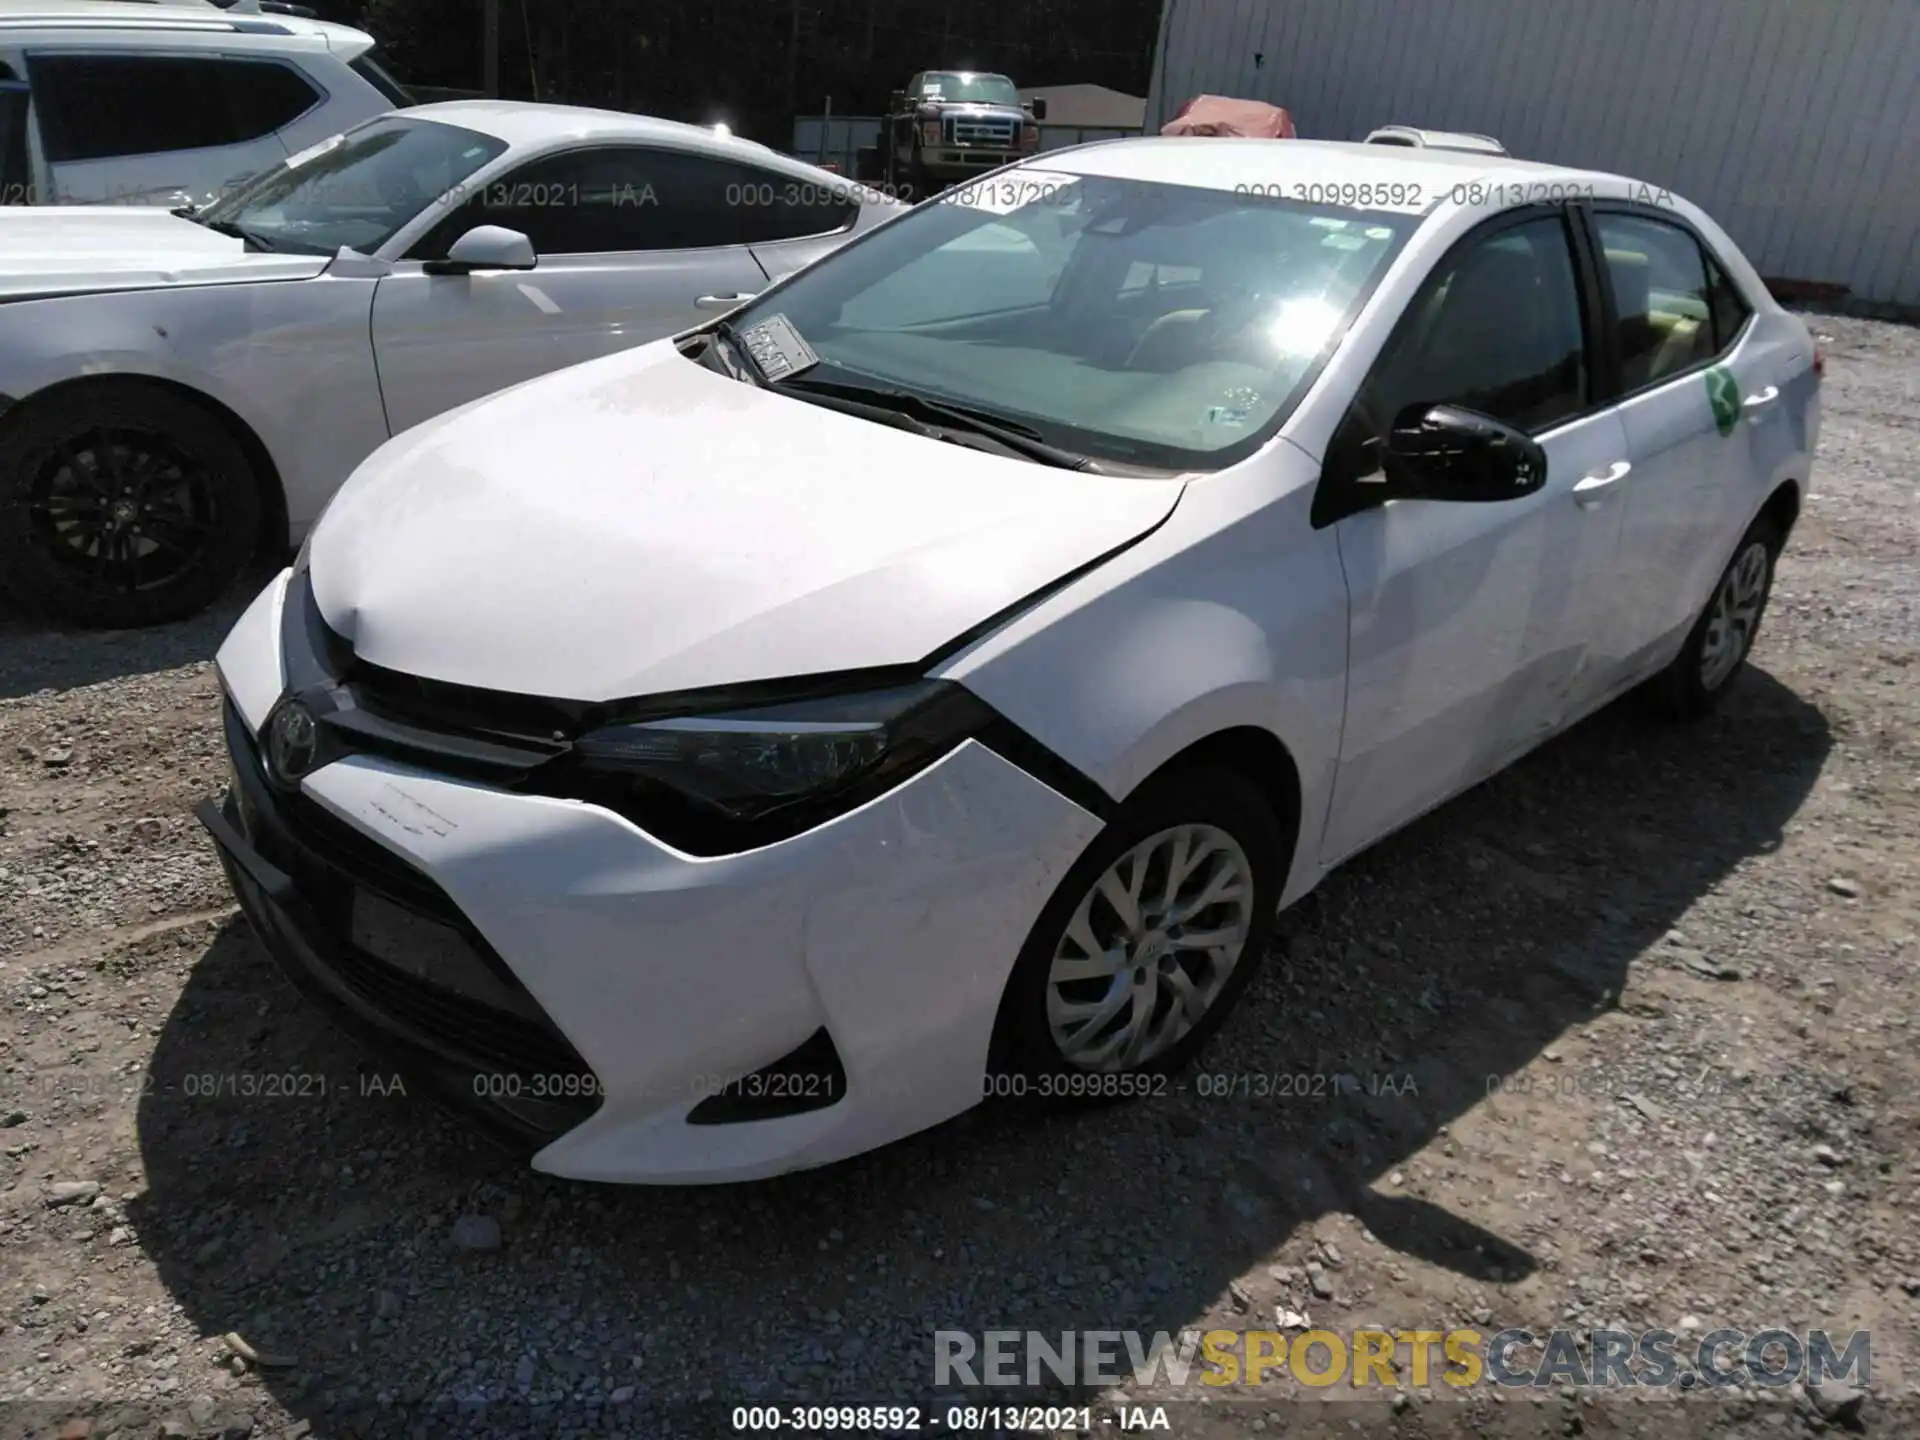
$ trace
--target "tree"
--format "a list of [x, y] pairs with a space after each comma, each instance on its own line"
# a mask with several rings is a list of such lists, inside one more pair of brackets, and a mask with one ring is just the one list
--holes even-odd
[[[780, 147], [790, 140], [794, 110], [814, 114], [829, 96], [836, 114], [879, 113], [889, 92], [920, 69], [963, 66], [1004, 71], [1022, 85], [1092, 82], [1140, 94], [1146, 90], [1162, 0], [1034, 0], [992, 15], [984, 5], [934, 9], [920, 0], [503, 0], [501, 66], [504, 95], [626, 109], [704, 124], [723, 118], [738, 132]], [[480, 89], [482, 36], [480, 0], [319, 0], [324, 14], [369, 28], [401, 77], [419, 85]]]

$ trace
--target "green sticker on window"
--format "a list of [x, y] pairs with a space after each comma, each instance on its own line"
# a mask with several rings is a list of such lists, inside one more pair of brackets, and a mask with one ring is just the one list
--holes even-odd
[[1706, 371], [1704, 376], [1710, 406], [1718, 433], [1723, 437], [1731, 435], [1738, 421], [1741, 405], [1738, 385], [1732, 373], [1724, 367], [1716, 366]]

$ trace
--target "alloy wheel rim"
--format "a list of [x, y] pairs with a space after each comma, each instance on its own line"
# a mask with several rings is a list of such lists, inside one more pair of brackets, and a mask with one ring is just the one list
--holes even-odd
[[1135, 1068], [1164, 1054], [1194, 1029], [1213, 1007], [1239, 963], [1255, 916], [1255, 884], [1247, 854], [1231, 835], [1212, 825], [1191, 824], [1168, 828], [1136, 844], [1108, 867], [1079, 901], [1052, 958], [1047, 985], [1047, 1017], [1053, 1040], [1063, 1060], [1086, 1071], [1114, 1071]]
[[1749, 651], [1765, 597], [1769, 558], [1765, 546], [1755, 541], [1742, 550], [1722, 577], [1709, 616], [1700, 665], [1701, 684], [1710, 691], [1725, 681]]
[[205, 467], [165, 437], [148, 431], [102, 427], [69, 439], [40, 467], [28, 491], [28, 522], [41, 549], [73, 580], [95, 592], [128, 594], [164, 587], [201, 564], [217, 538], [219, 515], [212, 477]]

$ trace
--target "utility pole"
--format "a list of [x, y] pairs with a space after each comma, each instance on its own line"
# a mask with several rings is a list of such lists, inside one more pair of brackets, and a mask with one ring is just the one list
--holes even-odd
[[484, 89], [489, 97], [498, 98], [500, 94], [500, 0], [483, 0], [483, 65]]
[[797, 114], [797, 90], [802, 17], [800, 0], [790, 0], [791, 21], [788, 59], [787, 112], [790, 124], [793, 116]]

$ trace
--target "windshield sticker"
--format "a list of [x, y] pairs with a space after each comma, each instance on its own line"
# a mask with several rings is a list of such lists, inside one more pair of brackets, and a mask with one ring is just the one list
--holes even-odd
[[1344, 220], [1328, 217], [1310, 217], [1307, 223], [1313, 226], [1338, 231], [1346, 229], [1348, 223]]
[[341, 146], [346, 141], [346, 134], [340, 133], [327, 138], [289, 157], [285, 164], [290, 169], [296, 169]]
[[1330, 233], [1324, 237], [1321, 243], [1324, 247], [1328, 247], [1346, 251], [1352, 251], [1366, 248], [1368, 241], [1363, 236], [1346, 234]]
[[1733, 434], [1741, 409], [1741, 402], [1738, 385], [1732, 373], [1723, 366], [1715, 366], [1705, 372], [1704, 379], [1711, 411], [1719, 435], [1725, 437]]
[[1205, 419], [1207, 424], [1228, 427], [1242, 427], [1248, 423], [1260, 402], [1259, 392], [1246, 388], [1237, 388], [1228, 391], [1221, 397], [1223, 403], [1214, 405], [1207, 410]]
[[1391, 229], [1384, 227], [1369, 227], [1364, 233], [1369, 240], [1384, 241], [1392, 239], [1394, 233]]
[[1006, 215], [1030, 205], [1070, 205], [1077, 199], [1080, 176], [1069, 174], [1022, 167], [995, 178], [956, 187], [939, 196], [938, 203], [951, 204], [996, 215]]
[[768, 381], [778, 381], [805, 370], [818, 363], [818, 358], [783, 313], [757, 324], [742, 332], [739, 338], [755, 365]]

